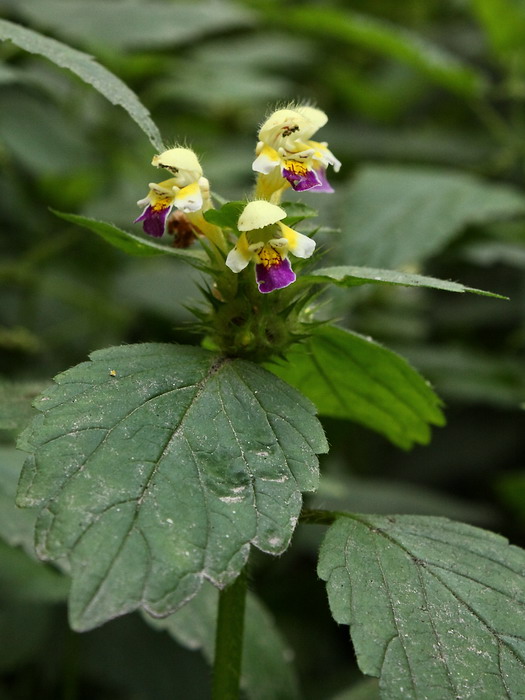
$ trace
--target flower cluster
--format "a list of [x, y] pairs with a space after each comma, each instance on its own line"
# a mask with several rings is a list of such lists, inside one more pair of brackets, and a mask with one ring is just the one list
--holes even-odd
[[[259, 293], [268, 293], [286, 287], [296, 280], [288, 256], [289, 252], [298, 258], [308, 258], [314, 253], [315, 241], [282, 223], [288, 214], [278, 205], [283, 192], [290, 187], [297, 191], [333, 192], [326, 176], [326, 168], [331, 165], [336, 172], [341, 165], [324, 142], [314, 142], [311, 138], [326, 122], [328, 117], [320, 110], [306, 105], [276, 110], [263, 124], [259, 131], [253, 170], [258, 173], [253, 200], [248, 202], [241, 213], [234, 232], [237, 236], [232, 248], [220, 227], [210, 222], [205, 213], [213, 208], [208, 180], [204, 177], [198, 158], [191, 149], [175, 147], [153, 157], [152, 165], [168, 170], [172, 177], [159, 183], [150, 183], [148, 195], [137, 203], [145, 208], [135, 222], [142, 222], [145, 233], [154, 237], [161, 237], [169, 225], [171, 215], [180, 225], [183, 220], [197, 235], [206, 237], [221, 254], [215, 256], [230, 273], [241, 273], [253, 260]], [[171, 213], [174, 208], [178, 211], [176, 217]]]

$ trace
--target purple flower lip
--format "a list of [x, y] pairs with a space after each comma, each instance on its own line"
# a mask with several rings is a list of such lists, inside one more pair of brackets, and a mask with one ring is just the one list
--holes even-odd
[[171, 207], [167, 207], [162, 209], [155, 209], [149, 204], [144, 211], [134, 222], [135, 223], [142, 221], [143, 223], [143, 229], [145, 233], [151, 236], [159, 238], [164, 234], [166, 220], [171, 209]]
[[329, 193], [333, 193], [334, 190], [328, 181], [325, 168], [320, 168], [315, 171], [318, 180], [318, 184], [314, 185], [311, 189], [311, 191]]
[[319, 178], [316, 171], [308, 169], [303, 173], [291, 170], [287, 168], [282, 168], [282, 175], [290, 184], [295, 191], [303, 191], [315, 188], [321, 186], [323, 183]]
[[256, 264], [256, 279], [260, 293], [268, 293], [286, 287], [291, 284], [296, 280], [296, 276], [291, 267], [290, 261], [286, 258], [283, 258], [280, 263], [267, 266], [263, 264]]

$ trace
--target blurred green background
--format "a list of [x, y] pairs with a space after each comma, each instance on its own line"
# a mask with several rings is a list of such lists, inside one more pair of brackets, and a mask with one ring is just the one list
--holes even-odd
[[[317, 138], [327, 141], [344, 166], [332, 179], [335, 195], [289, 195], [319, 209], [319, 223], [338, 230], [322, 236], [327, 261], [416, 271], [507, 295], [510, 301], [416, 289], [376, 286], [330, 292], [322, 313], [401, 352], [429, 379], [446, 403], [447, 427], [435, 431], [431, 445], [404, 453], [362, 427], [325, 420], [332, 449], [322, 465], [326, 480], [310, 504], [365, 512], [438, 514], [494, 529], [522, 546], [525, 542], [524, 399], [525, 269], [525, 0], [316, 0], [311, 2], [266, 0], [0, 0], [0, 15], [89, 53], [128, 84], [150, 110], [168, 145], [190, 145], [197, 151], [214, 192], [236, 200], [249, 195], [253, 182], [251, 168], [258, 124], [274, 105], [302, 99], [321, 107], [331, 118]], [[98, 238], [55, 217], [49, 208], [96, 217], [139, 233], [137, 200], [145, 196], [148, 182], [162, 179], [150, 164], [153, 148], [128, 115], [68, 72], [7, 42], [0, 44], [0, 285], [1, 431], [0, 504], [0, 699], [50, 698], [189, 699], [206, 697], [209, 672], [204, 661], [132, 616], [82, 636], [67, 631], [64, 581], [52, 570], [35, 563], [17, 547], [31, 548], [31, 514], [16, 512], [11, 500], [23, 457], [13, 449], [15, 435], [31, 415], [30, 400], [57, 372], [85, 359], [88, 352], [108, 345], [144, 341], [199, 342], [184, 326], [191, 317], [184, 307], [196, 299], [198, 274], [172, 259], [130, 259]], [[292, 549], [282, 559], [257, 558], [252, 587], [269, 606], [293, 650], [301, 680], [299, 698], [353, 700], [378, 697], [375, 682], [360, 682], [346, 628], [338, 628], [330, 619], [323, 587], [314, 572], [320, 532], [308, 525], [298, 530]]]

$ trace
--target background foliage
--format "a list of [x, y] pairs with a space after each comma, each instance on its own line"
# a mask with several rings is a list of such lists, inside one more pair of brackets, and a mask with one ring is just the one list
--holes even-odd
[[[169, 146], [180, 139], [195, 147], [216, 192], [235, 199], [252, 188], [250, 171], [256, 127], [270, 103], [298, 98], [314, 100], [331, 118], [323, 134], [343, 164], [333, 196], [304, 195], [303, 201], [321, 210], [320, 221], [341, 231], [323, 233], [327, 264], [387, 267], [453, 280], [510, 297], [510, 301], [439, 292], [417, 287], [370, 286], [334, 291], [323, 312], [350, 330], [395, 348], [426, 376], [446, 403], [447, 426], [435, 429], [431, 444], [405, 452], [364, 427], [344, 422], [335, 408], [324, 423], [332, 451], [321, 463], [324, 479], [309, 504], [361, 512], [442, 515], [496, 530], [516, 544], [525, 545], [525, 477], [523, 473], [524, 323], [525, 212], [524, 177], [525, 9], [521, 0], [336, 1], [296, 2], [203, 0], [191, 3], [167, 1], [0, 0], [1, 17], [41, 31], [93, 56], [130, 86], [152, 113]], [[34, 515], [14, 508], [12, 500], [23, 457], [11, 446], [31, 414], [30, 402], [61, 369], [83, 361], [89, 351], [120, 343], [194, 341], [184, 326], [190, 315], [178, 301], [187, 299], [199, 274], [171, 258], [129, 258], [96, 236], [51, 213], [49, 208], [109, 220], [128, 229], [150, 178], [152, 146], [131, 119], [71, 73], [5, 42], [0, 45], [0, 218], [2, 237], [0, 336], [2, 371], [0, 490], [0, 635], [2, 642], [0, 697], [168, 698], [203, 698], [209, 676], [205, 662], [187, 648], [212, 653], [198, 630], [156, 632], [138, 616], [129, 616], [81, 636], [67, 630], [64, 602], [68, 584], [60, 573], [31, 559]], [[278, 561], [261, 554], [256, 560], [253, 587], [277, 621], [284, 639], [271, 646], [289, 659], [292, 649], [301, 685], [290, 670], [268, 697], [377, 698], [376, 681], [361, 681], [345, 626], [338, 628], [329, 618], [324, 586], [314, 572], [321, 532], [306, 526], [296, 532], [293, 548]], [[260, 613], [270, 636], [278, 633], [264, 608]], [[311, 387], [329, 401], [333, 395], [323, 387]], [[320, 353], [329, 338], [315, 338]], [[250, 696], [262, 685], [252, 678]]]

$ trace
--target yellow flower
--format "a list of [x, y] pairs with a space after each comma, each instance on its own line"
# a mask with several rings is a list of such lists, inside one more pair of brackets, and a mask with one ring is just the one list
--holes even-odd
[[224, 248], [224, 240], [221, 230], [204, 219], [203, 213], [212, 207], [209, 183], [203, 175], [201, 166], [195, 153], [191, 149], [176, 147], [153, 157], [152, 165], [166, 169], [172, 174], [171, 178], [160, 183], [149, 183], [149, 192], [145, 198], [138, 201], [138, 205], [145, 207], [142, 213], [134, 222], [142, 221], [144, 231], [150, 236], [161, 237], [165, 231], [167, 218], [174, 207], [184, 213], [191, 224], [219, 247]]
[[310, 140], [315, 132], [327, 122], [327, 117], [321, 110], [308, 106], [297, 107], [277, 110], [264, 122], [259, 131], [259, 140], [256, 150], [256, 158], [252, 165], [252, 169], [259, 173], [256, 189], [256, 197], [278, 202], [283, 191], [290, 186], [297, 191], [311, 190], [318, 192], [334, 192], [326, 178], [326, 168], [331, 164], [337, 173], [341, 164], [328, 148], [326, 142], [318, 142]]
[[226, 264], [232, 271], [237, 273], [243, 270], [251, 261], [255, 261], [256, 277], [260, 292], [267, 293], [285, 287], [295, 281], [296, 277], [287, 258], [289, 251], [299, 258], [309, 258], [313, 253], [316, 245], [313, 240], [282, 223], [287, 214], [281, 207], [264, 200], [256, 200], [247, 204], [238, 220], [238, 228], [241, 233], [237, 242], [226, 258]]

